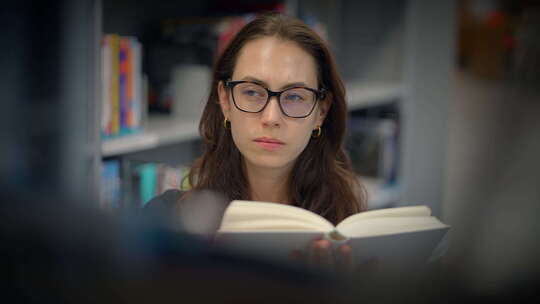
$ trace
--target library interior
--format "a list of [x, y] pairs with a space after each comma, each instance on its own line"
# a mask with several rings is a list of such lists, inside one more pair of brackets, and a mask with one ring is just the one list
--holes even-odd
[[[358, 302], [365, 299], [387, 303], [398, 301], [451, 302], [467, 299], [494, 302], [517, 297], [538, 298], [534, 288], [540, 281], [540, 24], [540, 2], [531, 0], [365, 0], [207, 0], [195, 1], [107, 0], [39, 1], [21, 0], [2, 5], [1, 61], [2, 93], [0, 167], [2, 269], [9, 282], [6, 296], [32, 303], [55, 302], [181, 301], [204, 302]], [[379, 272], [372, 270], [344, 275], [293, 263], [282, 263], [219, 246], [212, 241], [228, 201], [211, 193], [196, 193], [172, 215], [148, 211], [148, 202], [170, 190], [190, 191], [187, 177], [194, 162], [204, 151], [199, 122], [212, 87], [213, 65], [237, 33], [267, 10], [298, 18], [322, 38], [332, 53], [345, 88], [347, 109], [346, 131], [342, 145], [354, 173], [367, 193], [367, 212], [422, 205], [450, 228], [435, 250], [439, 255], [436, 262], [414, 271]]]

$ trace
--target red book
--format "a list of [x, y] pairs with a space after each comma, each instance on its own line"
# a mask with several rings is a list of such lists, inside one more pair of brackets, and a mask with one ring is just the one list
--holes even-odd
[[127, 82], [128, 66], [128, 62], [127, 51], [129, 43], [128, 38], [122, 37], [119, 44], [119, 92], [120, 114], [120, 128], [125, 129], [128, 127], [127, 120], [128, 105]]

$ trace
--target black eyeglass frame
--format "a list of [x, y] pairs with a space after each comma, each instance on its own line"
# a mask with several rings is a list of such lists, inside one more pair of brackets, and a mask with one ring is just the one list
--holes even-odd
[[[242, 112], [251, 113], [260, 113], [265, 109], [269, 102], [271, 97], [276, 96], [278, 100], [278, 104], [282, 113], [287, 117], [296, 118], [305, 118], [311, 115], [318, 101], [324, 99], [326, 96], [326, 89], [322, 88], [318, 90], [312, 88], [301, 86], [296, 86], [290, 87], [284, 90], [276, 92], [270, 90], [259, 83], [251, 81], [226, 81], [224, 86], [231, 90], [231, 94], [233, 98], [233, 102], [236, 108]], [[312, 108], [309, 113], [304, 116], [291, 116], [286, 113], [282, 107], [280, 100], [281, 94], [289, 90], [298, 88], [305, 89], [310, 91], [314, 93], [316, 98]], [[265, 105], [258, 111], [253, 112], [244, 110], [239, 107], [236, 103], [233, 91], [233, 88], [237, 85], [244, 83], [249, 83], [257, 85], [262, 87], [267, 91], [268, 95]]]

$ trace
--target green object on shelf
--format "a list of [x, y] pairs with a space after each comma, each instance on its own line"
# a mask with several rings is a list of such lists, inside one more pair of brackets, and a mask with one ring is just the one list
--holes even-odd
[[143, 207], [147, 203], [156, 195], [157, 181], [157, 168], [156, 164], [150, 163], [144, 164], [138, 167], [140, 179], [140, 196]]
[[189, 169], [187, 168], [181, 168], [180, 171], [181, 181], [180, 190], [185, 191], [187, 191], [191, 189], [191, 185], [189, 182], [189, 178], [188, 180], [187, 176], [189, 173]]

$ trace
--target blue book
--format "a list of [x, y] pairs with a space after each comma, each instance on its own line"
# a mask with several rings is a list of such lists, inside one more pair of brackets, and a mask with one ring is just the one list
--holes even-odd
[[101, 201], [100, 203], [101, 207], [106, 209], [113, 208], [119, 208], [121, 199], [120, 174], [120, 164], [118, 160], [107, 160], [102, 163], [101, 184]]

